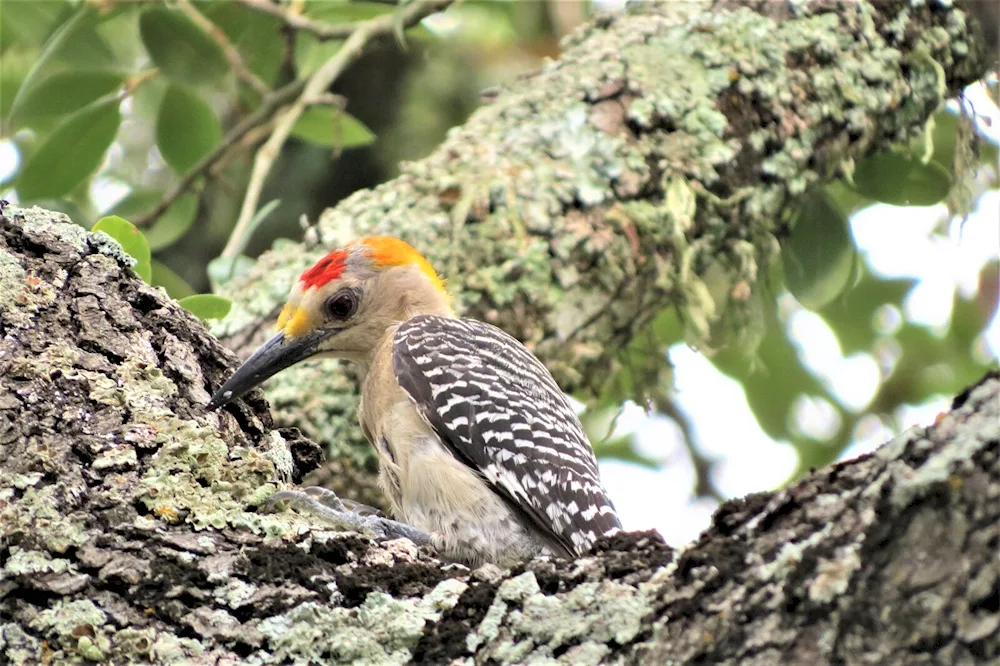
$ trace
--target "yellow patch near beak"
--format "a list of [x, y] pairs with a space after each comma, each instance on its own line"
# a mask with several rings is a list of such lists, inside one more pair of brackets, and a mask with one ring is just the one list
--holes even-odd
[[307, 333], [313, 330], [314, 325], [308, 312], [303, 308], [286, 305], [279, 316], [277, 323], [277, 328], [283, 332], [286, 338], [293, 338]]
[[291, 317], [293, 310], [294, 310], [291, 305], [286, 304], [281, 311], [278, 318], [276, 325], [276, 330], [283, 330], [286, 325]]

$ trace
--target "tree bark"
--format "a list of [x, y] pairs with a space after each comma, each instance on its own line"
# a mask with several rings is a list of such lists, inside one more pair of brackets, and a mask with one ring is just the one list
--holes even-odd
[[203, 410], [210, 393], [236, 361], [190, 314], [128, 270], [131, 260], [103, 234], [88, 234], [57, 213], [7, 208], [0, 219], [0, 660], [12, 664], [112, 663], [543, 664], [996, 664], [1000, 657], [1000, 374], [994, 372], [965, 394], [929, 429], [911, 429], [875, 453], [829, 467], [780, 492], [755, 494], [723, 505], [698, 541], [678, 553], [652, 533], [622, 534], [574, 563], [539, 557], [511, 571], [443, 564], [406, 541], [376, 543], [362, 535], [333, 532], [292, 511], [270, 514], [257, 511], [268, 494], [318, 464], [320, 448], [291, 430], [275, 430], [259, 392], [219, 413]]
[[[704, 0], [644, 4], [636, 14], [599, 17], [568, 37], [562, 58], [505, 87], [426, 159], [403, 166], [401, 177], [355, 194], [324, 214], [317, 224], [319, 247], [284, 241], [265, 254], [249, 274], [224, 286], [223, 291], [237, 302], [234, 313], [214, 330], [243, 355], [257, 345], [299, 273], [330, 247], [365, 234], [390, 233], [409, 239], [445, 276], [461, 313], [497, 324], [523, 341], [545, 362], [565, 390], [584, 397], [600, 393], [625, 360], [619, 354], [661, 311], [675, 307], [689, 344], [713, 348], [758, 328], [769, 292], [764, 281], [799, 197], [809, 188], [835, 179], [857, 159], [923, 134], [927, 120], [945, 98], [983, 75], [988, 65], [981, 33], [967, 3], [811, 0], [804, 2]], [[370, 453], [355, 424], [356, 395], [352, 381], [331, 362], [294, 367], [273, 379], [266, 390], [279, 423], [298, 426], [311, 438], [329, 443], [332, 459], [363, 465]]]

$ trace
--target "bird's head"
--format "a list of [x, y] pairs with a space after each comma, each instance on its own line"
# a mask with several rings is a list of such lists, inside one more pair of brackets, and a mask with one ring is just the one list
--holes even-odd
[[378, 344], [393, 326], [417, 314], [452, 314], [450, 301], [441, 279], [427, 260], [408, 244], [396, 238], [384, 236], [365, 237], [332, 251], [303, 273], [293, 287], [277, 322], [278, 333], [253, 354], [216, 393], [209, 404], [210, 409], [218, 408], [240, 397], [273, 375], [305, 359], [316, 356], [338, 357], [366, 364]]

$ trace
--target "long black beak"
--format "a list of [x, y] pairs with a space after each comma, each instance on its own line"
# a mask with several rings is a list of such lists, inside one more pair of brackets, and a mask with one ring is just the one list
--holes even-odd
[[214, 395], [208, 405], [209, 410], [217, 409], [237, 399], [282, 370], [317, 353], [319, 343], [334, 332], [329, 330], [318, 330], [308, 334], [287, 339], [283, 333], [279, 333], [270, 339], [249, 357]]

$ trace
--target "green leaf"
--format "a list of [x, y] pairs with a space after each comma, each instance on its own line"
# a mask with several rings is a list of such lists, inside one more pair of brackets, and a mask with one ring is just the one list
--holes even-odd
[[861, 195], [841, 179], [827, 184], [823, 188], [825, 194], [831, 204], [848, 217], [861, 210], [877, 202]]
[[[932, 117], [933, 123], [932, 135], [933, 149], [933, 160], [946, 168], [950, 174], [954, 175], [955, 156], [959, 117], [956, 112], [948, 110], [941, 110]], [[1000, 156], [997, 145], [987, 137], [980, 133], [976, 138], [980, 152], [980, 158], [983, 164], [996, 165]], [[910, 149], [914, 155], [920, 155], [924, 148], [924, 137], [920, 136], [911, 142]]]
[[26, 77], [33, 65], [37, 57], [37, 49], [19, 46], [14, 48], [8, 48], [2, 52], [3, 61], [0, 67], [0, 117], [6, 121], [10, 116], [14, 100]]
[[154, 63], [168, 77], [186, 83], [206, 83], [220, 78], [228, 72], [229, 68], [222, 50], [214, 40], [180, 12], [161, 7], [151, 7], [143, 12], [139, 20], [140, 37]]
[[343, 40], [332, 40], [322, 41], [308, 34], [301, 34], [296, 37], [294, 59], [297, 73], [299, 77], [306, 77], [314, 73], [319, 67], [336, 53], [343, 44]]
[[[196, 218], [198, 197], [190, 193], [181, 196], [162, 213], [150, 226], [142, 229], [152, 252], [157, 252], [173, 244], [187, 233]], [[141, 216], [163, 199], [164, 192], [157, 189], [138, 189], [131, 192], [110, 210], [109, 214], [116, 215], [126, 218]]]
[[[958, 125], [958, 118], [956, 114], [946, 110], [942, 110], [932, 116], [933, 127], [931, 136], [933, 148], [933, 160], [945, 167], [951, 172], [954, 163], [955, 149]], [[909, 143], [909, 152], [914, 155], [922, 155], [926, 148], [925, 144], [926, 138], [922, 132]]]
[[195, 293], [192, 287], [179, 275], [163, 263], [153, 259], [151, 263], [152, 271], [152, 277], [151, 284], [154, 286], [163, 287], [167, 292], [169, 296], [175, 299], [180, 299], [188, 297]]
[[316, 106], [305, 111], [293, 127], [291, 134], [297, 138], [319, 145], [332, 147], [351, 148], [366, 146], [374, 142], [376, 138], [375, 134], [356, 118], [342, 111], [326, 106]]
[[11, 122], [14, 127], [30, 126], [37, 127], [39, 121], [72, 113], [120, 87], [124, 80], [124, 76], [116, 72], [104, 71], [84, 71], [68, 70], [47, 76], [29, 89], [22, 97]]
[[69, 62], [76, 70], [90, 67], [103, 68], [112, 67], [115, 56], [104, 40], [95, 30], [100, 21], [97, 11], [90, 7], [84, 7], [58, 28], [46, 42], [41, 53], [26, 76], [12, 104], [12, 115], [18, 114], [23, 99], [34, 86], [44, 81], [44, 77], [53, 73], [60, 63]]
[[98, 31], [101, 24], [114, 14], [96, 14], [85, 18], [59, 45], [52, 55], [52, 60], [44, 65], [46, 75], [56, 69], [53, 65], [65, 66], [75, 69], [111, 69], [117, 66], [114, 52], [108, 43]]
[[69, 2], [50, 0], [46, 2], [0, 2], [0, 51], [6, 51], [9, 46], [14, 44], [27, 45], [36, 45], [44, 43], [54, 28], [67, 12], [72, 12]]
[[164, 159], [176, 173], [182, 174], [192, 167], [203, 157], [221, 140], [222, 132], [219, 120], [212, 108], [194, 92], [185, 86], [173, 83], [167, 90], [161, 101], [157, 116], [156, 131], [157, 146]]
[[836, 335], [845, 356], [860, 352], [870, 353], [881, 336], [876, 329], [876, 315], [882, 306], [893, 306], [902, 312], [904, 300], [917, 282], [912, 279], [886, 279], [877, 277], [862, 263], [861, 279], [841, 298], [835, 299], [822, 309], [821, 314]]
[[130, 222], [118, 216], [107, 216], [100, 219], [92, 228], [93, 232], [104, 232], [116, 240], [125, 252], [134, 258], [137, 262], [133, 269], [145, 282], [150, 283], [152, 275], [150, 249], [143, 234]]
[[236, 2], [216, 2], [207, 6], [203, 10], [206, 16], [222, 30], [239, 51], [247, 67], [267, 84], [274, 84], [281, 66], [285, 46], [279, 19], [268, 15]]
[[857, 164], [853, 177], [855, 190], [863, 195], [882, 202], [899, 206], [927, 206], [936, 204], [946, 198], [951, 186], [951, 178], [947, 169], [934, 160], [922, 165], [920, 159], [898, 152], [890, 152], [865, 159]]
[[145, 231], [151, 250], [156, 251], [169, 247], [179, 240], [188, 232], [196, 218], [198, 206], [198, 197], [193, 194], [186, 194], [181, 196]]
[[121, 119], [118, 100], [112, 100], [88, 106], [63, 120], [47, 139], [30, 157], [16, 183], [17, 192], [22, 202], [48, 197], [61, 197], [69, 192], [99, 168], [106, 152], [116, 137]]
[[806, 196], [797, 214], [790, 238], [784, 242], [781, 253], [786, 285], [790, 292], [807, 308], [819, 309], [837, 297], [847, 288], [854, 274], [857, 263], [857, 253], [850, 237], [847, 219], [829, 200], [822, 190], [816, 190]]
[[226, 298], [212, 294], [200, 294], [186, 297], [179, 300], [180, 305], [192, 313], [203, 321], [211, 319], [222, 319], [228, 314], [232, 306], [232, 301]]

